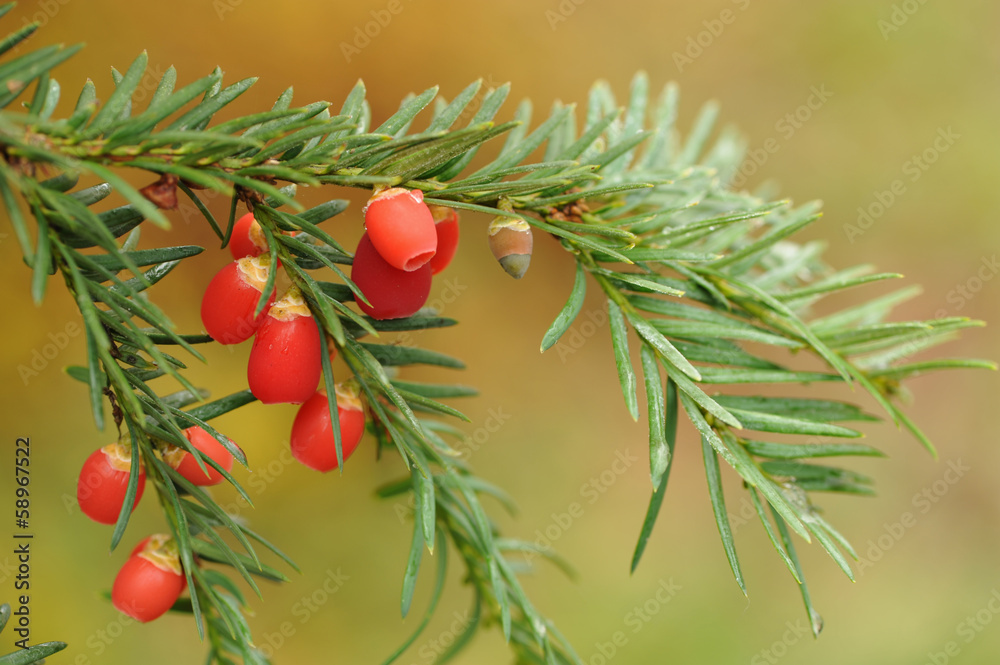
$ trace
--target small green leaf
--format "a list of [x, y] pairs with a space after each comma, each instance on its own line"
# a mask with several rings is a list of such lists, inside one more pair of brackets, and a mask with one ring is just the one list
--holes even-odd
[[794, 544], [783, 520], [772, 508], [772, 514], [783, 544], [795, 569], [795, 577], [799, 581], [799, 588], [808, 615], [810, 620], [810, 624], [814, 637], [818, 637], [823, 628], [823, 620], [821, 616], [813, 607], [810, 595]]
[[755, 488], [751, 487], [746, 487], [756, 513], [771, 543], [775, 550], [786, 565], [797, 583], [802, 583], [795, 566], [785, 549], [781, 544], [767, 516], [764, 511], [764, 508]]
[[384, 661], [382, 665], [390, 665], [394, 662], [415, 642], [425, 629], [434, 615], [441, 597], [446, 580], [447, 566], [447, 543], [443, 534], [438, 535], [438, 562], [435, 585], [428, 607], [421, 622], [407, 640], [402, 644]]
[[838, 401], [802, 398], [721, 395], [716, 398], [719, 403], [729, 408], [760, 412], [780, 416], [825, 422], [848, 421], [877, 421], [877, 418], [866, 413], [855, 405]]
[[568, 300], [544, 336], [542, 342], [540, 350], [543, 352], [552, 347], [568, 329], [576, 318], [582, 307], [586, 292], [586, 280], [585, 273], [582, 263], [577, 262], [575, 280]]
[[231, 565], [230, 556], [234, 556], [245, 568], [251, 574], [276, 582], [288, 582], [288, 578], [280, 571], [266, 564], [256, 562], [248, 556], [235, 552], [228, 555], [216, 544], [197, 538], [190, 538], [191, 550], [199, 556], [207, 560], [222, 564]]
[[729, 407], [728, 410], [737, 417], [742, 424], [744, 429], [757, 431], [815, 436], [829, 436], [855, 438], [862, 436], [861, 432], [852, 429], [815, 420], [809, 420], [746, 410]]
[[638, 404], [636, 394], [636, 378], [632, 365], [628, 345], [628, 333], [624, 316], [620, 308], [610, 297], [607, 301], [610, 332], [619, 381], [626, 406], [633, 420], [638, 420]]
[[[423, 553], [424, 543], [423, 530], [421, 524], [421, 511], [415, 511], [414, 516], [413, 535], [409, 554], [403, 580], [401, 604], [401, 614], [404, 619], [407, 615], [411, 606]], [[413, 478], [414, 485], [416, 484], [416, 474]], [[412, 491], [417, 492], [415, 485]], [[419, 473], [414, 469], [413, 474]]]
[[30, 665], [34, 663], [40, 663], [50, 656], [63, 650], [68, 646], [66, 643], [58, 641], [52, 641], [41, 643], [24, 648], [10, 654], [0, 657], [0, 665]]
[[638, 565], [654, 526], [664, 498], [672, 465], [678, 419], [678, 396], [675, 384], [668, 377], [667, 382], [665, 409], [665, 438], [668, 446], [667, 465], [651, 497], [632, 558], [630, 572], [634, 573]]
[[710, 498], [717, 525], [726, 555], [735, 578], [743, 594], [748, 596], [739, 562], [737, 556], [731, 527], [725, 505], [718, 460], [715, 452], [707, 437], [702, 436], [701, 441]]
[[702, 376], [702, 382], [712, 384], [752, 384], [775, 383], [808, 383], [822, 381], [839, 381], [843, 378], [834, 374], [811, 372], [796, 372], [785, 370], [734, 368], [700, 367], [699, 370]]
[[117, 84], [115, 89], [107, 101], [88, 126], [88, 134], [95, 136], [104, 133], [117, 122], [121, 122], [120, 114], [131, 104], [131, 97], [140, 82], [145, 71], [148, 59], [147, 53], [143, 51], [132, 63], [121, 81]]
[[649, 451], [650, 471], [653, 488], [659, 487], [662, 476], [670, 464], [671, 451], [668, 446], [666, 435], [666, 409], [658, 362], [654, 351], [650, 346], [643, 344], [640, 350], [646, 390], [649, 427]]
[[437, 94], [439, 87], [435, 86], [426, 90], [420, 95], [413, 98], [401, 105], [400, 109], [371, 133], [396, 136], [405, 130], [413, 120], [431, 101]]
[[389, 345], [366, 343], [359, 343], [384, 366], [401, 366], [415, 364], [425, 364], [458, 369], [465, 369], [464, 362], [441, 353], [424, 349], [399, 345]]
[[411, 382], [412, 381], [393, 380], [392, 384], [401, 390], [414, 394], [433, 399], [464, 397], [476, 396], [480, 393], [475, 388], [459, 385], [451, 385]]
[[657, 328], [647, 320], [637, 314], [626, 312], [626, 316], [638, 334], [664, 358], [688, 377], [697, 381], [702, 379], [700, 373], [671, 343]]
[[829, 443], [797, 444], [773, 443], [746, 439], [745, 444], [748, 451], [754, 455], [771, 459], [791, 460], [791, 459], [828, 457], [837, 456], [859, 456], [886, 457], [885, 453], [875, 448], [866, 445], [858, 444]]
[[120, 542], [135, 506], [138, 489], [139, 477], [143, 466], [137, 462], [141, 461], [138, 434], [133, 428], [131, 419], [126, 419], [128, 426], [131, 442], [131, 459], [134, 463], [130, 465], [129, 475], [124, 500], [111, 538], [110, 551], [114, 550]]

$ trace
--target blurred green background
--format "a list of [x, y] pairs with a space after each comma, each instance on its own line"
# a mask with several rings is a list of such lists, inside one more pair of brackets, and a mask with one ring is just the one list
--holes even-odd
[[[221, 66], [228, 82], [259, 75], [259, 83], [233, 106], [239, 112], [263, 111], [290, 84], [299, 104], [325, 98], [338, 106], [359, 76], [368, 86], [376, 124], [389, 115], [405, 94], [438, 84], [448, 98], [473, 79], [513, 83], [513, 99], [531, 97], [540, 116], [555, 100], [582, 101], [592, 80], [605, 77], [622, 97], [635, 70], [645, 69], [656, 87], [677, 79], [683, 94], [682, 126], [711, 97], [722, 103], [722, 118], [743, 128], [752, 148], [777, 145], [747, 185], [774, 177], [794, 200], [824, 199], [826, 216], [803, 237], [828, 239], [833, 264], [871, 263], [925, 286], [924, 295], [901, 309], [901, 317], [960, 315], [996, 321], [1000, 288], [992, 267], [1000, 241], [997, 155], [1000, 151], [1000, 4], [984, 1], [791, 1], [511, 0], [505, 3], [364, 0], [357, 2], [231, 0], [125, 3], [108, 0], [26, 1], [2, 22], [7, 32], [33, 17], [46, 24], [33, 43], [87, 42], [87, 49], [57, 71], [67, 108], [88, 76], [106, 99], [112, 64], [122, 71], [143, 48], [157, 76], [173, 63], [183, 84]], [[870, 561], [852, 585], [817, 547], [800, 547], [815, 603], [827, 622], [819, 641], [807, 635], [798, 590], [756, 524], [734, 524], [751, 598], [744, 600], [731, 576], [710, 514], [696, 438], [685, 425], [664, 510], [639, 571], [630, 577], [628, 564], [649, 493], [644, 427], [629, 420], [618, 392], [607, 334], [582, 325], [601, 305], [588, 300], [573, 343], [538, 356], [538, 341], [572, 284], [571, 262], [541, 236], [529, 275], [515, 284], [491, 261], [477, 217], [466, 217], [459, 257], [431, 294], [463, 326], [414, 339], [467, 360], [460, 381], [481, 388], [481, 397], [459, 404], [470, 416], [470, 461], [486, 479], [510, 490], [522, 508], [516, 519], [499, 518], [507, 533], [533, 540], [548, 528], [580, 574], [574, 582], [544, 564], [525, 583], [541, 611], [552, 617], [588, 663], [993, 663], [1000, 652], [1000, 621], [993, 623], [1000, 580], [1000, 504], [995, 477], [1000, 455], [989, 415], [997, 406], [997, 375], [986, 372], [952, 373], [914, 380], [912, 413], [941, 449], [937, 462], [891, 425], [870, 426], [867, 440], [888, 452], [889, 459], [852, 464], [878, 479], [878, 498], [819, 497], [832, 519]], [[106, 552], [111, 529], [90, 523], [74, 506], [75, 479], [85, 455], [113, 438], [94, 430], [84, 390], [60, 370], [84, 357], [79, 334], [32, 376], [21, 371], [77, 318], [70, 300], [54, 280], [43, 307], [30, 303], [28, 274], [7, 223], [0, 225], [0, 277], [6, 286], [2, 356], [3, 505], [10, 505], [14, 438], [30, 435], [33, 447], [32, 638], [71, 643], [52, 663], [200, 663], [204, 652], [189, 618], [171, 615], [144, 627], [127, 621], [102, 598], [126, 554]], [[275, 649], [277, 663], [378, 663], [414, 628], [429, 593], [430, 559], [410, 619], [399, 621], [398, 598], [411, 530], [395, 505], [373, 499], [372, 488], [401, 472], [395, 459], [376, 464], [370, 440], [347, 465], [347, 473], [322, 476], [288, 461], [287, 435], [295, 407], [256, 405], [217, 422], [249, 455], [254, 472], [239, 471], [258, 507], [232, 506], [302, 565], [290, 585], [265, 587], [251, 623], [261, 643]], [[172, 233], [145, 233], [142, 246], [193, 241], [211, 248], [152, 293], [183, 330], [199, 329], [200, 291], [227, 256], [189, 208], [175, 214]], [[439, 615], [401, 664], [428, 664], [461, 623], [470, 599], [456, 567]], [[191, 375], [219, 395], [244, 388], [246, 346], [214, 351]], [[348, 195], [356, 204], [328, 227], [348, 244], [360, 235], [360, 192], [304, 192], [306, 202]], [[997, 357], [997, 327], [971, 331], [939, 354]], [[510, 659], [498, 630], [482, 632], [458, 663], [506, 663]], [[906, 189], [863, 234], [850, 239], [844, 229], [900, 178]], [[129, 543], [164, 526], [151, 494], [138, 508], [126, 538]], [[924, 171], [911, 162], [950, 129], [954, 137]], [[0, 565], [0, 597], [13, 598], [9, 535]], [[566, 529], [552, 525], [576, 501], [584, 513]], [[729, 473], [730, 513], [748, 508]], [[609, 473], [618, 452], [639, 458], [620, 475]], [[407, 378], [448, 379], [443, 371], [407, 372]], [[604, 472], [600, 495], [580, 491]], [[655, 600], [662, 583], [675, 589], [666, 604]], [[908, 511], [916, 520], [901, 531], [891, 527]], [[498, 413], [504, 422], [494, 434], [484, 429]]]

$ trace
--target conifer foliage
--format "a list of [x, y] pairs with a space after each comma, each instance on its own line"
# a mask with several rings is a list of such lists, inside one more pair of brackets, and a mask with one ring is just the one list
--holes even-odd
[[[393, 332], [448, 327], [457, 323], [413, 302], [388, 314], [381, 304], [391, 277], [410, 289], [448, 264], [459, 226], [433, 234], [432, 223], [462, 217], [463, 242], [488, 242], [505, 270], [517, 278], [527, 269], [533, 243], [553, 239], [576, 260], [576, 278], [565, 305], [541, 339], [542, 352], [552, 347], [578, 316], [588, 288], [604, 298], [624, 409], [648, 428], [650, 497], [631, 564], [638, 566], [667, 490], [676, 445], [700, 445], [715, 519], [733, 576], [747, 592], [721, 490], [721, 466], [737, 472], [771, 543], [799, 586], [815, 633], [823, 626], [808, 593], [795, 548], [814, 541], [853, 579], [849, 561], [856, 553], [813, 502], [817, 492], [871, 493], [869, 478], [827, 462], [832, 457], [882, 455], [877, 448], [852, 442], [864, 422], [877, 419], [851, 402], [805, 397], [816, 381], [860, 387], [933, 454], [931, 442], [897, 405], [906, 377], [938, 369], [993, 367], [983, 360], [910, 358], [979, 322], [957, 317], [895, 322], [891, 309], [914, 294], [907, 288], [817, 318], [813, 306], [828, 295], [899, 277], [863, 266], [835, 270], [822, 261], [817, 243], [798, 244], [790, 236], [819, 218], [818, 205], [769, 200], [729, 187], [745, 148], [735, 131], [713, 132], [718, 109], [707, 104], [684, 139], [675, 125], [679, 93], [673, 84], [653, 99], [645, 75], [636, 75], [623, 107], [604, 83], [595, 84], [582, 108], [557, 103], [535, 127], [531, 102], [520, 102], [511, 121], [497, 122], [510, 88], [483, 89], [477, 80], [448, 101], [433, 88], [405, 99], [395, 114], [374, 127], [360, 81], [339, 107], [323, 101], [294, 107], [291, 87], [269, 109], [220, 121], [215, 117], [254, 85], [254, 78], [225, 84], [221, 70], [180, 86], [173, 67], [164, 74], [146, 108], [133, 108], [132, 95], [147, 69], [145, 53], [100, 89], [88, 80], [68, 117], [53, 117], [63, 91], [51, 71], [80, 47], [48, 46], [16, 56], [8, 52], [36, 31], [30, 24], [0, 42], [0, 196], [29, 270], [36, 303], [56, 284], [72, 294], [85, 328], [86, 357], [67, 372], [84, 386], [97, 430], [115, 433], [122, 449], [110, 547], [137, 545], [128, 564], [164, 577], [173, 611], [189, 613], [210, 651], [209, 662], [269, 663], [254, 645], [244, 612], [261, 579], [284, 581], [293, 562], [245, 520], [235, 520], [213, 498], [208, 480], [230, 483], [249, 503], [251, 499], [230, 473], [232, 461], [252, 469], [255, 462], [211, 422], [256, 400], [305, 403], [296, 424], [297, 456], [316, 469], [349, 472], [363, 417], [384, 460], [404, 470], [401, 479], [376, 490], [381, 498], [412, 494], [414, 536], [402, 580], [401, 614], [407, 615], [426, 552], [433, 552], [436, 583], [424, 621], [387, 663], [412, 646], [439, 602], [449, 561], [456, 557], [472, 594], [471, 621], [438, 662], [450, 660], [484, 626], [497, 624], [520, 663], [582, 663], [556, 627], [528, 599], [517, 577], [536, 546], [501, 534], [480, 499], [489, 495], [511, 502], [454, 453], [463, 433], [449, 421], [468, 419], [446, 401], [474, 393], [462, 385], [404, 382], [396, 369], [419, 363], [461, 369], [461, 361], [436, 351], [387, 343]], [[207, 331], [179, 332], [153, 299], [177, 265], [204, 250], [200, 246], [139, 247], [144, 223], [166, 228], [179, 198], [196, 206], [221, 243], [247, 248], [219, 279], [241, 288], [239, 300], [214, 296], [236, 314], [220, 322], [220, 306], [208, 306]], [[348, 207], [340, 198], [305, 210], [295, 198], [297, 186], [390, 191], [408, 207], [421, 200], [435, 215], [421, 213], [421, 243], [448, 243], [448, 257], [434, 264], [431, 252], [375, 257], [406, 231], [377, 229], [364, 264], [352, 266], [355, 256], [322, 227]], [[204, 361], [199, 346], [246, 339], [268, 335], [250, 372], [251, 389], [215, 398], [185, 378], [187, 363]], [[164, 525], [154, 548], [126, 526], [142, 490], [162, 507]], [[295, 385], [275, 385], [280, 343], [295, 357]], [[784, 384], [786, 397], [732, 395], [735, 385]], [[232, 198], [228, 217], [217, 218], [198, 194], [209, 189]], [[683, 415], [695, 425], [701, 440], [677, 442], [677, 422]], [[150, 185], [137, 190], [122, 177], [125, 170], [149, 173]], [[351, 375], [333, 378], [333, 356], [341, 357]], [[802, 355], [819, 359], [825, 369], [800, 370]], [[489, 142], [489, 160], [473, 171], [472, 159]], [[275, 293], [279, 273], [291, 284], [288, 294]], [[772, 434], [796, 435], [797, 443], [774, 443]], [[142, 592], [129, 577], [128, 598]]]

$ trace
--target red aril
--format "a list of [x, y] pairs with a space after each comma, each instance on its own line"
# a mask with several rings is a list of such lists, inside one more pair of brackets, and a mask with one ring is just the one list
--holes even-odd
[[[292, 455], [304, 465], [319, 471], [326, 472], [338, 467], [335, 443], [326, 392], [321, 390], [317, 392], [300, 407], [294, 421], [290, 438]], [[337, 384], [336, 389], [337, 414], [340, 428], [342, 455], [345, 462], [356, 449], [363, 435], [365, 424], [364, 412], [358, 395], [344, 388], [342, 384]]]
[[157, 534], [144, 540], [137, 546], [116, 577], [112, 589], [112, 601], [115, 608], [136, 620], [144, 623], [157, 618], [169, 610], [183, 591], [186, 584], [174, 541], [164, 534]]
[[235, 222], [229, 245], [230, 250], [234, 259], [257, 256], [268, 251], [268, 246], [266, 238], [252, 212], [244, 215]]
[[432, 273], [436, 275], [447, 267], [452, 260], [456, 252], [459, 239], [459, 218], [456, 209], [433, 205], [429, 207], [434, 220], [437, 237], [437, 247], [435, 255], [431, 258], [430, 262]]
[[427, 205], [423, 203], [422, 191], [395, 187], [376, 192], [369, 200], [364, 209], [365, 227], [374, 247], [387, 263], [401, 271], [414, 271], [428, 263], [435, 254], [437, 242], [434, 220]]
[[[193, 455], [182, 447], [170, 446], [163, 454], [163, 459], [182, 476], [194, 485], [203, 486], [216, 485], [224, 479], [220, 472], [205, 462], [207, 473], [200, 468]], [[193, 447], [204, 456], [212, 459], [228, 472], [233, 468], [233, 456], [219, 441], [202, 428], [197, 426], [185, 429], [184, 433]]]
[[[207, 333], [215, 340], [223, 344], [235, 344], [250, 338], [260, 325], [267, 307], [258, 316], [254, 316], [255, 308], [266, 284], [270, 268], [270, 257], [265, 255], [258, 257], [245, 257], [232, 262], [217, 273], [210, 282], [204, 294], [201, 307], [201, 317]], [[274, 300], [273, 290], [268, 299], [268, 305]]]
[[376, 319], [387, 319], [400, 318], [412, 315], [422, 307], [429, 296], [432, 278], [432, 271], [429, 263], [411, 272], [400, 270], [387, 263], [375, 249], [367, 233], [361, 238], [354, 257], [351, 273], [351, 278], [371, 304], [365, 304], [356, 297], [359, 307], [363, 312]]
[[[131, 449], [119, 443], [113, 443], [94, 451], [85, 461], [78, 478], [77, 497], [81, 510], [94, 521], [108, 525], [116, 523], [125, 500], [132, 462]], [[133, 509], [137, 506], [143, 494], [145, 482], [145, 472], [140, 463], [138, 483]]]
[[271, 306], [257, 332], [249, 358], [247, 372], [249, 388], [256, 398], [264, 403], [289, 403], [300, 404], [307, 400], [315, 391], [322, 372], [321, 343], [316, 322], [298, 289], [292, 287], [285, 295]]

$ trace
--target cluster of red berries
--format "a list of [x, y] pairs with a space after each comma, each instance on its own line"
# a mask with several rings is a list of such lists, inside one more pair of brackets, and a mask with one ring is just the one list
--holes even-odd
[[[258, 222], [250, 212], [236, 222], [229, 247], [235, 260], [216, 274], [205, 291], [201, 308], [202, 320], [209, 335], [221, 344], [235, 344], [254, 337], [247, 367], [247, 379], [250, 390], [259, 401], [266, 404], [284, 403], [301, 404], [292, 433], [292, 450], [298, 460], [316, 470], [329, 471], [337, 467], [334, 436], [325, 391], [316, 391], [322, 375], [322, 347], [319, 329], [301, 292], [293, 285], [276, 301], [271, 293], [266, 308], [256, 317], [254, 312], [270, 276], [270, 255], [266, 254], [267, 244]], [[364, 431], [364, 413], [357, 395], [344, 386], [338, 386], [336, 395], [344, 459], [355, 449]]]
[[[116, 608], [142, 623], [157, 618], [171, 607], [185, 587], [185, 580], [173, 541], [168, 536], [154, 535], [145, 539], [135, 548], [115, 579], [111, 597]], [[93, 452], [85, 461], [78, 480], [77, 499], [83, 513], [101, 524], [115, 524], [124, 504], [133, 461], [130, 448], [120, 443], [112, 443]], [[202, 486], [215, 485], [223, 480], [222, 473], [207, 464], [204, 471], [189, 451], [165, 443], [161, 449], [162, 459], [192, 484]], [[232, 467], [234, 458], [223, 445], [201, 427], [192, 427], [183, 431], [193, 447], [228, 473]], [[140, 461], [138, 469], [138, 481], [133, 510], [143, 495], [146, 479], [144, 468]]]
[[[202, 300], [201, 315], [206, 331], [214, 340], [229, 346], [254, 338], [247, 369], [248, 386], [256, 398], [264, 404], [285, 403], [300, 404], [291, 431], [290, 443], [293, 456], [307, 467], [326, 472], [338, 467], [335, 439], [326, 391], [316, 389], [322, 375], [321, 333], [301, 292], [293, 285], [276, 301], [273, 287], [260, 314], [254, 315], [273, 269], [265, 235], [251, 212], [236, 221], [229, 246], [234, 261], [220, 270], [209, 283]], [[429, 294], [432, 276], [447, 267], [455, 253], [459, 236], [457, 212], [448, 208], [425, 205], [421, 191], [393, 188], [374, 193], [364, 210], [366, 231], [356, 251], [351, 276], [369, 303], [358, 300], [361, 310], [376, 319], [398, 318], [412, 315], [423, 306]], [[175, 603], [187, 584], [173, 539], [160, 534], [147, 537], [134, 549], [113, 583], [112, 599], [116, 608], [143, 623], [159, 617]], [[132, 510], [139, 504], [147, 479], [141, 460], [133, 460], [130, 446], [115, 442], [93, 452], [84, 463], [78, 480], [77, 497], [82, 511], [93, 520], [108, 525], [116, 523], [124, 504], [133, 463], [138, 463], [138, 484]], [[358, 446], [365, 428], [365, 414], [357, 391], [349, 384], [336, 384], [336, 400], [343, 459], [347, 459]], [[158, 448], [160, 458], [194, 486], [218, 485], [224, 476], [210, 464], [203, 468], [188, 450], [164, 442]], [[234, 460], [228, 449], [200, 426], [183, 430], [192, 447], [229, 473]]]
[[355, 299], [362, 311], [376, 319], [402, 318], [412, 315], [423, 306], [429, 296], [432, 277], [447, 267], [455, 254], [459, 238], [458, 214], [454, 209], [424, 204], [421, 190], [391, 188], [375, 192], [364, 208], [365, 232], [358, 245], [352, 267], [351, 278], [369, 302]]

